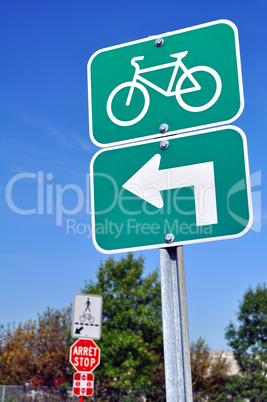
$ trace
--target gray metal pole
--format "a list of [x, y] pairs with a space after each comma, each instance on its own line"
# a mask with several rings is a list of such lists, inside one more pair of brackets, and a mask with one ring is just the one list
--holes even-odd
[[182, 246], [160, 249], [161, 286], [162, 304], [163, 337], [164, 345], [165, 379], [166, 385], [166, 396], [167, 402], [193, 402], [192, 389], [190, 354], [188, 328], [186, 300], [184, 271], [183, 250]]

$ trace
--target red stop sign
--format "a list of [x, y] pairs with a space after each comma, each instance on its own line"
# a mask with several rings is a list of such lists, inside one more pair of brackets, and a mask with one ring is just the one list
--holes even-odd
[[70, 362], [77, 371], [82, 372], [90, 372], [94, 370], [98, 366], [100, 362], [100, 350], [93, 340], [89, 339], [79, 339], [70, 347]]

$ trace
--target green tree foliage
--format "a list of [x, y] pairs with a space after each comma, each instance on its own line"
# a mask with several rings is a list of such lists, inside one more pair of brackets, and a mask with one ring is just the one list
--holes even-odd
[[0, 359], [0, 378], [1, 384], [10, 384], [19, 385], [27, 383], [38, 385], [45, 385], [50, 386], [55, 385], [55, 382], [64, 380], [71, 381], [70, 368], [68, 360], [68, 352], [70, 344], [70, 333], [71, 313], [70, 309], [64, 309], [61, 311], [49, 308], [35, 321], [30, 320], [24, 324], [20, 324], [16, 327], [9, 325], [6, 330], [3, 330], [1, 336]]
[[101, 341], [97, 342], [101, 350], [101, 363], [95, 372], [96, 382], [95, 392], [98, 401], [124, 401], [137, 400], [140, 394], [146, 395], [148, 401], [165, 401], [164, 380], [163, 345], [162, 331], [160, 283], [157, 270], [143, 278], [144, 260], [140, 257], [136, 260], [131, 253], [126, 257], [117, 262], [112, 258], [101, 264], [97, 274], [97, 282], [86, 283], [83, 293], [103, 295], [103, 320]]
[[234, 354], [241, 371], [241, 375], [232, 377], [228, 384], [228, 388], [229, 392], [233, 397], [235, 401], [243, 400], [247, 397], [250, 402], [260, 402], [267, 401], [267, 287], [259, 284], [254, 291], [251, 286], [245, 293], [242, 301], [239, 306], [239, 310], [237, 314], [237, 318], [239, 322], [238, 328], [231, 322], [226, 329], [225, 335], [229, 345], [233, 348]]
[[225, 359], [221, 355], [219, 358], [212, 360], [208, 346], [203, 338], [200, 338], [196, 343], [192, 342], [190, 347], [191, 357], [192, 383], [194, 395], [194, 401], [224, 401], [224, 391], [226, 382], [228, 378], [228, 365]]

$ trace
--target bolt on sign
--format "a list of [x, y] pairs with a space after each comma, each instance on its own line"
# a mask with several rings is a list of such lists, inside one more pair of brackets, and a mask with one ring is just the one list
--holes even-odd
[[76, 372], [73, 376], [73, 394], [79, 396], [92, 396], [94, 392], [94, 375], [91, 373], [85, 373]]
[[90, 169], [93, 240], [97, 249], [104, 253], [121, 252], [140, 249], [155, 248], [239, 237], [248, 231], [252, 223], [252, 208], [246, 137], [242, 130], [233, 126], [227, 126], [189, 134], [185, 133], [178, 136], [165, 137], [163, 141], [157, 140], [145, 141], [141, 143], [101, 150], [93, 157]]
[[94, 370], [100, 363], [100, 348], [96, 345], [94, 341], [90, 339], [79, 339], [70, 347], [70, 362], [75, 369], [80, 372], [90, 372]]
[[97, 145], [102, 147], [149, 138], [219, 125], [232, 122], [239, 117], [242, 112], [244, 105], [238, 33], [236, 26], [227, 20], [216, 21], [115, 46], [100, 50], [91, 56], [88, 65], [89, 127], [92, 141]]

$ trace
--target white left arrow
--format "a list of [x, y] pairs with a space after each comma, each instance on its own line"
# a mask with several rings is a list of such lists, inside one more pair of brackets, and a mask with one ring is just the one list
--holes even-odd
[[196, 164], [161, 170], [159, 168], [161, 158], [161, 154], [156, 154], [131, 177], [122, 187], [151, 204], [157, 208], [162, 208], [164, 204], [160, 191], [192, 186], [194, 187], [194, 191], [196, 218], [196, 222], [197, 226], [212, 224], [218, 223], [217, 215], [216, 194], [215, 190], [214, 169], [213, 162], [208, 162]]

